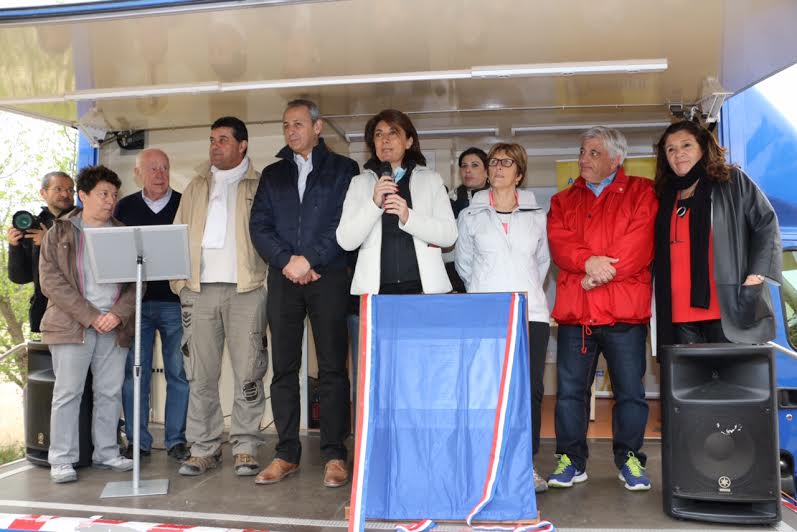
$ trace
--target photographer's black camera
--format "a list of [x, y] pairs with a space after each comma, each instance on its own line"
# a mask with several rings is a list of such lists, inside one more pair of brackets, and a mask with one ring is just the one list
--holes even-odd
[[21, 210], [14, 213], [12, 219], [12, 226], [16, 229], [23, 232], [32, 229], [38, 229], [42, 223], [39, 218], [28, 211]]

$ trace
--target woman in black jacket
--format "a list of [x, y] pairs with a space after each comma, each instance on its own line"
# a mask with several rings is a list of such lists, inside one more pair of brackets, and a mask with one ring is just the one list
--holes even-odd
[[752, 180], [738, 168], [725, 162], [725, 151], [705, 128], [689, 120], [670, 125], [658, 141], [655, 185], [660, 204], [655, 227], [655, 267], [657, 339], [659, 345], [716, 342], [763, 343], [775, 337], [774, 317], [770, 295], [765, 278], [780, 282], [782, 253], [778, 222], [771, 204]]

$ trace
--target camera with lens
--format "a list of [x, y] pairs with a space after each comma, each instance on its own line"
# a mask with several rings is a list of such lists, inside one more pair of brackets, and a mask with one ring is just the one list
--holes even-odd
[[37, 229], [41, 226], [41, 221], [39, 218], [28, 211], [21, 210], [14, 213], [12, 219], [12, 226], [18, 230], [24, 232], [30, 229]]

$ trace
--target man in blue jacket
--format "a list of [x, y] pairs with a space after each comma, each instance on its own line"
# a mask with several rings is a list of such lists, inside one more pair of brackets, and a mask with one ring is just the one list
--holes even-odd
[[283, 115], [283, 130], [287, 145], [276, 156], [281, 160], [265, 168], [251, 209], [250, 232], [256, 251], [269, 263], [268, 281], [267, 316], [272, 336], [273, 379], [271, 385], [271, 403], [279, 439], [275, 458], [256, 478], [256, 484], [275, 484], [298, 470], [301, 456], [301, 444], [299, 438], [300, 404], [298, 375], [301, 359], [301, 345], [305, 315], [309, 315], [315, 339], [320, 381], [321, 431], [321, 451], [325, 461], [324, 486], [339, 487], [348, 482], [347, 453], [344, 441], [349, 432], [349, 381], [346, 367], [347, 345], [346, 312], [349, 288], [344, 251], [337, 245], [335, 233], [351, 178], [360, 172], [356, 161], [329, 151], [320, 135], [323, 127], [318, 106], [309, 100], [290, 101]]

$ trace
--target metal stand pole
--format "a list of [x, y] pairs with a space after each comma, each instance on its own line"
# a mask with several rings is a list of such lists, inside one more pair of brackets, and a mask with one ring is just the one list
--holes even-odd
[[133, 380], [134, 384], [133, 443], [133, 481], [111, 482], [107, 483], [100, 498], [106, 498], [168, 494], [168, 479], [164, 479], [140, 481], [140, 387], [141, 371], [140, 348], [141, 312], [143, 281], [143, 257], [139, 254], [137, 261], [135, 323]]
[[140, 340], [141, 326], [141, 304], [143, 297], [142, 291], [143, 283], [142, 273], [143, 269], [143, 256], [137, 256], [136, 281], [135, 333], [134, 340], [134, 356], [133, 379], [134, 385], [133, 446], [133, 482], [132, 487], [134, 493], [138, 493], [140, 481], [140, 386], [141, 371], [140, 348], [141, 344]]

